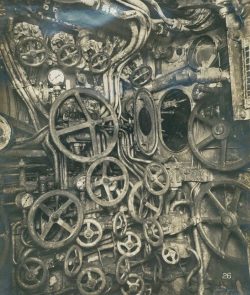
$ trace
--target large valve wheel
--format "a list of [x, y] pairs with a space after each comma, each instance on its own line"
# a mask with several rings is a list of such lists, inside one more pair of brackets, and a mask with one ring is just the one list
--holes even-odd
[[231, 102], [224, 99], [224, 97], [216, 98], [218, 97], [210, 98], [204, 99], [196, 105], [191, 114], [188, 125], [188, 138], [190, 146], [195, 156], [208, 167], [222, 171], [228, 171], [237, 169], [243, 166], [249, 162], [250, 141], [249, 132], [249, 126], [248, 122], [233, 120]]
[[69, 277], [73, 277], [76, 276], [79, 272], [82, 266], [83, 258], [82, 251], [80, 247], [76, 245], [72, 245], [68, 250], [65, 257], [64, 264], [64, 270], [65, 274]]
[[222, 180], [224, 181], [211, 182], [203, 186], [195, 202], [196, 206], [195, 210], [198, 224], [198, 229], [204, 241], [211, 250], [222, 258], [238, 263], [246, 263], [245, 259], [246, 255], [246, 238], [244, 231], [249, 229], [250, 221], [250, 191], [248, 187], [234, 180]]
[[143, 295], [144, 293], [144, 289], [145, 285], [144, 281], [141, 276], [138, 275], [134, 273], [129, 274], [129, 275], [125, 284], [122, 288], [121, 290], [123, 295]]
[[122, 201], [126, 194], [128, 189], [129, 183], [129, 176], [126, 168], [123, 163], [115, 158], [111, 157], [106, 157], [108, 158], [103, 158], [96, 161], [91, 165], [87, 172], [86, 183], [86, 187], [89, 195], [91, 199], [101, 206], [108, 207], [116, 205]]
[[139, 253], [141, 249], [142, 245], [140, 237], [136, 234], [134, 232], [128, 231], [123, 239], [117, 242], [117, 247], [118, 251], [121, 255], [125, 255], [127, 257], [132, 257]]
[[100, 52], [100, 53], [95, 54], [90, 58], [90, 62], [89, 66], [92, 73], [99, 74], [106, 72], [109, 68], [111, 64], [111, 60], [109, 55], [108, 54], [104, 52]]
[[146, 219], [143, 223], [143, 231], [145, 238], [150, 245], [154, 247], [157, 247], [162, 245], [163, 243], [163, 238], [164, 236], [162, 228], [158, 221], [153, 218], [148, 218], [150, 219]]
[[101, 269], [97, 267], [87, 267], [80, 272], [77, 278], [77, 286], [80, 293], [80, 294], [85, 295], [100, 295], [104, 291], [106, 284], [106, 280], [105, 275]]
[[149, 192], [155, 195], [162, 195], [168, 191], [169, 187], [169, 177], [168, 173], [166, 169], [162, 164], [158, 163], [152, 163], [148, 165], [147, 165], [145, 173], [144, 180], [145, 185]]
[[131, 215], [137, 222], [141, 223], [147, 218], [152, 217], [157, 218], [160, 216], [163, 206], [163, 196], [157, 196], [153, 195], [143, 186], [143, 182], [139, 180], [134, 186], [130, 193], [128, 201], [128, 207]]
[[30, 209], [28, 216], [28, 230], [33, 240], [40, 246], [44, 248], [51, 249], [59, 248], [65, 246], [75, 239], [79, 232], [83, 221], [83, 211], [82, 206], [78, 198], [68, 191], [59, 190], [55, 190], [44, 194], [35, 201]]
[[17, 44], [16, 49], [16, 53], [19, 60], [22, 65], [32, 67], [38, 67], [42, 65], [46, 60], [47, 58], [47, 54], [48, 50], [46, 45], [43, 39], [35, 37], [25, 37]]
[[152, 76], [152, 70], [150, 66], [144, 65], [142, 65], [138, 67], [131, 73], [130, 78], [130, 80], [133, 86], [137, 87], [141, 87], [148, 83], [151, 80]]
[[33, 257], [29, 257], [25, 259], [18, 265], [16, 272], [16, 275], [17, 281], [20, 287], [27, 290], [33, 290], [38, 289], [44, 285], [48, 277], [48, 270], [46, 267], [45, 263], [40, 259]]
[[123, 238], [125, 235], [127, 230], [128, 224], [127, 218], [125, 214], [122, 212], [118, 212], [115, 216], [113, 220], [113, 231], [114, 235], [118, 238]]
[[118, 135], [118, 121], [115, 113], [111, 106], [105, 101], [105, 98], [93, 90], [84, 88], [76, 88], [64, 92], [54, 103], [51, 108], [50, 117], [50, 131], [54, 142], [61, 152], [71, 159], [83, 163], [95, 161], [103, 156], [107, 156], [112, 150], [116, 143]]
[[100, 223], [94, 219], [85, 219], [82, 226], [81, 230], [76, 240], [76, 241], [81, 247], [86, 248], [90, 248], [96, 246], [102, 238], [103, 232], [102, 228]]
[[116, 267], [116, 278], [117, 282], [121, 285], [125, 284], [131, 271], [131, 265], [128, 257], [124, 255], [125, 256], [121, 256], [117, 262]]
[[66, 67], [71, 67], [75, 66], [80, 62], [81, 58], [81, 53], [80, 49], [77, 45], [73, 44], [65, 44], [58, 50], [57, 55], [58, 62], [61, 66]]

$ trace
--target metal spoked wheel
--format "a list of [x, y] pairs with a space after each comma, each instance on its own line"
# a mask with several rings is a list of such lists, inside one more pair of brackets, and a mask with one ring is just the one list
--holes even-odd
[[188, 126], [188, 138], [190, 146], [195, 156], [208, 167], [222, 171], [231, 171], [242, 167], [249, 162], [250, 141], [249, 138], [249, 123], [242, 121], [234, 121], [232, 113], [231, 102], [221, 97], [216, 97], [203, 100], [196, 105], [191, 114]]
[[80, 202], [77, 197], [67, 191], [59, 190], [55, 190], [44, 194], [35, 201], [30, 209], [28, 216], [28, 230], [33, 240], [40, 246], [44, 248], [51, 249], [59, 248], [67, 245], [79, 234], [83, 220], [83, 210]]
[[122, 201], [126, 194], [128, 189], [129, 183], [129, 176], [126, 168], [122, 162], [115, 158], [111, 157], [107, 157], [98, 160], [93, 163], [88, 170], [86, 180], [86, 187], [89, 195], [91, 199], [101, 206], [108, 207], [116, 205]]
[[97, 267], [87, 267], [80, 272], [77, 278], [77, 286], [80, 293], [80, 294], [85, 295], [100, 295], [104, 291], [106, 284], [106, 280], [105, 275], [101, 269]]
[[152, 217], [157, 218], [160, 216], [163, 206], [163, 196], [156, 196], [152, 194], [146, 189], [145, 188], [142, 181], [140, 181], [135, 184], [130, 193], [128, 201], [128, 206], [130, 213], [134, 220], [135, 220], [140, 223], [141, 223], [147, 218]]
[[90, 248], [96, 246], [100, 241], [102, 239], [103, 231], [100, 223], [94, 219], [90, 218], [84, 220], [80, 233], [76, 240], [79, 245], [84, 248]]
[[43, 39], [35, 37], [25, 37], [18, 43], [16, 49], [16, 53], [21, 64], [25, 66], [34, 67], [38, 67], [42, 65], [46, 60], [47, 58], [47, 54], [48, 50], [46, 45]]
[[106, 156], [111, 152], [115, 145], [118, 137], [118, 122], [117, 117], [112, 107], [106, 102], [104, 97], [103, 97], [94, 90], [82, 88], [76, 88], [64, 92], [54, 103], [51, 108], [50, 117], [50, 130], [52, 138], [54, 142], [60, 151], [72, 160], [84, 163], [88, 162], [92, 162], [104, 156]]
[[225, 259], [238, 263], [246, 263], [245, 257], [246, 249], [246, 237], [244, 232], [248, 230], [250, 223], [250, 205], [250, 190], [245, 185], [234, 180], [225, 180], [221, 181], [213, 182], [207, 184], [202, 187], [200, 192], [196, 201], [196, 206], [195, 210], [198, 224], [198, 229], [204, 241], [211, 250], [219, 256]]
[[24, 289], [30, 290], [34, 290], [38, 289], [44, 285], [48, 276], [48, 269], [47, 269], [45, 264], [41, 259], [33, 257], [28, 257], [18, 265], [17, 270], [17, 281], [20, 286]]

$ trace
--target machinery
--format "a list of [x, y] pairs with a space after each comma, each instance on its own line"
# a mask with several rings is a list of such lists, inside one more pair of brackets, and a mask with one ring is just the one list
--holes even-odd
[[104, 295], [245, 295], [250, 294], [250, 27], [250, 0], [0, 0], [0, 294], [7, 295]]

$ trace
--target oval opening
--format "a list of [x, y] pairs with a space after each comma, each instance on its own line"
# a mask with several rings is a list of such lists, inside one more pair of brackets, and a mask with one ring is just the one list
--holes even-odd
[[142, 107], [142, 108], [139, 113], [138, 119], [139, 121], [139, 125], [142, 132], [145, 136], [149, 135], [151, 131], [152, 127], [152, 123], [150, 114], [146, 107]]
[[178, 152], [182, 150], [187, 146], [188, 142], [188, 122], [191, 111], [191, 105], [188, 96], [181, 90], [177, 89], [173, 89], [166, 93], [162, 100], [161, 107], [161, 127], [162, 137], [163, 141], [167, 148], [174, 152]]

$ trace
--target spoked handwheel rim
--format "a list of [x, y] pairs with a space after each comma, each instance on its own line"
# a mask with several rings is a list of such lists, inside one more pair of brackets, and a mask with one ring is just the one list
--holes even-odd
[[204, 164], [208, 167], [211, 168], [222, 171], [228, 171], [235, 170], [244, 166], [249, 162], [249, 155], [248, 144], [249, 140], [247, 134], [248, 127], [247, 122], [239, 121], [234, 121], [231, 107], [228, 101], [223, 97], [203, 99], [196, 105], [191, 114], [188, 125], [188, 138], [191, 149], [195, 156]]
[[[107, 103], [102, 95], [93, 90], [84, 88], [75, 88], [64, 92], [52, 105], [50, 113], [50, 130], [51, 136], [58, 149], [69, 158], [75, 161], [82, 162], [80, 163], [92, 162], [104, 156], [107, 156], [113, 149], [116, 143], [118, 136], [118, 122], [117, 117], [112, 107]], [[72, 102], [78, 110], [81, 119], [74, 120], [71, 122], [58, 123], [57, 121], [62, 119], [59, 115], [59, 111], [67, 101], [72, 101]], [[87, 150], [76, 152], [71, 149], [67, 140], [67, 136], [79, 136], [88, 137], [89, 144]], [[86, 105], [88, 101], [92, 101], [98, 105], [98, 110], [92, 112], [91, 114]], [[107, 146], [103, 147], [100, 141], [101, 136], [106, 138]], [[86, 140], [82, 139], [79, 143], [86, 145]]]
[[[117, 159], [112, 157], [105, 157], [94, 162], [90, 167], [87, 172], [86, 183], [86, 187], [89, 195], [91, 199], [101, 206], [108, 207], [116, 205], [122, 201], [126, 194], [128, 189], [129, 183], [129, 176], [126, 168], [124, 164]], [[111, 168], [119, 170], [119, 175], [108, 175]], [[101, 171], [101, 175], [95, 176], [95, 173], [98, 173], [99, 169], [96, 168], [100, 167]], [[101, 189], [102, 192], [100, 198], [97, 191]], [[94, 178], [98, 178], [95, 182]]]
[[[16, 51], [21, 64], [25, 66], [36, 67], [41, 66], [46, 60], [48, 56], [47, 54], [48, 50], [46, 45], [43, 39], [35, 37], [24, 37], [17, 45]], [[34, 47], [25, 52], [22, 51], [24, 45], [28, 45], [29, 43], [29, 47]]]
[[[216, 254], [222, 258], [231, 261], [242, 264], [247, 263], [241, 254], [246, 250], [247, 240], [244, 231], [250, 224], [249, 212], [247, 208], [249, 204], [245, 204], [248, 200], [250, 192], [249, 188], [243, 184], [233, 180], [224, 180], [222, 181], [212, 182], [203, 186], [198, 196], [195, 209], [199, 232], [206, 245]], [[238, 256], [235, 252], [234, 246], [237, 242]]]
[[[71, 193], [67, 191], [59, 190], [55, 190], [44, 194], [35, 201], [30, 209], [28, 216], [28, 229], [31, 236], [35, 243], [44, 248], [50, 249], [54, 249], [62, 247], [66, 245], [72, 241], [78, 234], [81, 228], [82, 223], [84, 218], [82, 206], [78, 198]], [[49, 238], [51, 232], [56, 225], [56, 231], [58, 232], [62, 230], [65, 234], [64, 238], [60, 238], [55, 241]], [[55, 209], [46, 204], [46, 202], [56, 199], [64, 201], [59, 207]], [[68, 210], [74, 211], [74, 221], [72, 225], [69, 223], [65, 217], [65, 215]], [[38, 232], [36, 222], [36, 220], [38, 217], [42, 219], [42, 225]], [[44, 216], [43, 218], [40, 216]]]

